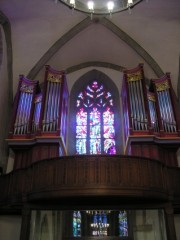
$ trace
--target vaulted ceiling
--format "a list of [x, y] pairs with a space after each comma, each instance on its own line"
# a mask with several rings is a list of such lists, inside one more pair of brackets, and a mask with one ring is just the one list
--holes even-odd
[[75, 11], [73, 12], [63, 4], [54, 0], [8, 0], [0, 0], [0, 10], [9, 21], [11, 28], [12, 50], [12, 68], [14, 87], [16, 86], [19, 74], [23, 74], [33, 79], [39, 78], [44, 65], [49, 64], [59, 70], [65, 69], [70, 72], [91, 66], [95, 67], [99, 66], [120, 71], [124, 68], [134, 68], [140, 63], [144, 63], [145, 74], [147, 78], [155, 78], [159, 77], [166, 72], [171, 72], [171, 77], [175, 93], [179, 92], [178, 88], [180, 43], [180, 0], [155, 0], [143, 1], [134, 7], [131, 14], [126, 11], [114, 14], [112, 18], [106, 17], [94, 17], [92, 21], [87, 14]]

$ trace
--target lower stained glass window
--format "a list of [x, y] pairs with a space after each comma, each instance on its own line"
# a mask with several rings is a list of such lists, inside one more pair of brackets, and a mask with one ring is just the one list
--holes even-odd
[[93, 209], [89, 210], [78, 210], [80, 209], [72, 210], [41, 210], [32, 210], [31, 215], [29, 236], [28, 240], [35, 240], [39, 239], [44, 240], [50, 239], [57, 240], [66, 240], [79, 239], [83, 240], [88, 239], [97, 239], [101, 240], [103, 239], [110, 240], [114, 239], [115, 240], [119, 239], [124, 240], [130, 240], [134, 239], [139, 240], [158, 240], [160, 239], [167, 240], [166, 225], [165, 217], [163, 209], [150, 209], [112, 210], [97, 210]]
[[73, 214], [73, 236], [76, 237], [81, 237], [81, 215], [80, 211], [74, 211]]

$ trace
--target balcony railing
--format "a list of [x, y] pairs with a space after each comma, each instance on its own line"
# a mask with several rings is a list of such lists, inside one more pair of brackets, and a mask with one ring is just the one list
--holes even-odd
[[50, 200], [73, 196], [75, 197], [100, 196], [106, 197], [113, 196], [132, 199], [137, 198], [145, 200], [151, 198], [165, 201], [170, 198], [176, 201], [180, 201], [180, 190], [179, 186], [180, 178], [180, 168], [170, 168], [158, 161], [146, 158], [114, 155], [115, 156], [101, 155], [81, 156], [68, 156], [40, 161], [33, 164], [27, 168], [17, 170], [10, 173], [0, 176], [0, 205], [13, 204], [32, 201], [50, 199]]

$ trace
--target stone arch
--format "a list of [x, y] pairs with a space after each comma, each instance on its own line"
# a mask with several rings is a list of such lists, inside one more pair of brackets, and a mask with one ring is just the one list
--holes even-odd
[[[118, 27], [105, 17], [100, 18], [96, 18], [92, 21], [89, 16], [82, 21], [75, 26], [66, 33], [51, 46], [48, 50], [35, 65], [30, 71], [27, 77], [31, 79], [34, 79], [35, 77], [41, 69], [54, 54], [60, 49], [69, 41], [80, 32], [88, 27], [89, 25], [94, 24], [98, 24], [98, 23], [103, 25], [112, 32], [119, 38], [124, 41], [146, 61], [158, 77], [159, 77], [165, 74], [163, 72], [155, 60], [132, 38]], [[72, 71], [76, 71], [76, 67], [71, 67]], [[99, 62], [99, 66], [103, 63]], [[111, 63], [109, 63], [109, 66], [111, 66]]]

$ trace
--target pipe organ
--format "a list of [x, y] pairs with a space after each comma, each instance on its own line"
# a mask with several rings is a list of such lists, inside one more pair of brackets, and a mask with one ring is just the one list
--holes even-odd
[[126, 154], [150, 157], [160, 160], [162, 160], [168, 165], [177, 165], [177, 161], [176, 152], [179, 147], [180, 133], [180, 125], [176, 107], [175, 106], [175, 99], [171, 84], [169, 72], [167, 73], [159, 79], [151, 79], [151, 87], [148, 91], [148, 86], [146, 86], [143, 68], [143, 64], [139, 64], [136, 68], [124, 71], [124, 76], [122, 92], [122, 101], [124, 120], [124, 136], [126, 144]]
[[17, 93], [15, 98], [12, 121], [8, 139], [8, 143], [15, 153], [15, 160], [14, 167], [15, 169], [28, 166], [30, 164], [39, 160], [46, 158], [58, 157], [62, 155], [66, 155], [66, 142], [67, 120], [68, 104], [69, 96], [65, 72], [56, 70], [47, 65], [45, 68], [45, 78], [42, 91], [40, 88], [39, 82], [30, 80], [21, 75], [19, 81]]
[[[47, 65], [45, 68], [45, 76], [42, 91], [38, 82], [30, 80], [21, 75], [15, 100], [11, 127], [9, 134], [8, 143], [15, 153], [15, 158], [14, 169], [28, 166], [34, 162], [44, 159], [66, 155], [66, 143], [68, 104], [69, 94], [66, 79], [66, 75], [64, 71], [58, 71]], [[180, 137], [180, 125], [176, 107], [175, 106], [175, 99], [171, 84], [170, 77], [168, 73], [158, 79], [152, 79], [149, 88], [145, 82], [143, 64], [139, 64], [136, 68], [124, 71], [124, 76], [122, 90], [122, 102], [123, 120], [124, 124], [123, 133], [126, 145], [125, 148], [125, 154], [147, 157], [159, 160], [170, 166], [177, 166], [177, 160], [176, 153], [179, 147]]]

